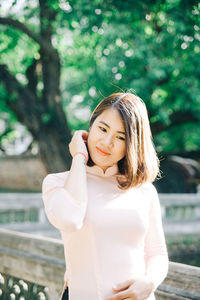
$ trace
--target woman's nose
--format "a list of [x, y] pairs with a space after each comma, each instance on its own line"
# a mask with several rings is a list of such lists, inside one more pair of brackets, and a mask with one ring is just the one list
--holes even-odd
[[112, 135], [106, 135], [108, 136], [104, 137], [103, 141], [105, 144], [106, 145], [112, 145], [113, 143], [113, 139]]

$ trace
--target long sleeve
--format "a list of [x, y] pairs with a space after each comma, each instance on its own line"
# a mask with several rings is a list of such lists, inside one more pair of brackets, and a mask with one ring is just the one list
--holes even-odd
[[153, 185], [153, 193], [152, 202], [150, 210], [149, 223], [148, 231], [146, 235], [145, 244], [145, 249], [146, 271], [146, 277], [152, 281], [154, 285], [154, 291], [159, 286], [166, 276], [168, 271], [168, 265], [169, 263], [167, 249], [165, 239], [162, 222], [161, 211], [160, 204], [157, 192]]
[[50, 174], [45, 177], [43, 181], [42, 188], [42, 196], [44, 204], [46, 214], [50, 223], [58, 229], [62, 231], [68, 232], [72, 232], [80, 229], [83, 225], [84, 218], [86, 213], [87, 202], [83, 203], [77, 203], [73, 198], [69, 192], [64, 187], [64, 183], [68, 175], [69, 170], [68, 172], [59, 173], [55, 174]]

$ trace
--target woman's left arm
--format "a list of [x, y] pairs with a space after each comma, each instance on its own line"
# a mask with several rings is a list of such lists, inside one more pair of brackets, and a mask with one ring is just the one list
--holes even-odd
[[161, 208], [156, 188], [152, 184], [152, 202], [150, 210], [149, 219], [149, 225], [145, 241], [145, 250], [146, 272], [146, 280], [152, 282], [155, 291], [167, 275], [169, 262], [163, 227], [162, 222]]

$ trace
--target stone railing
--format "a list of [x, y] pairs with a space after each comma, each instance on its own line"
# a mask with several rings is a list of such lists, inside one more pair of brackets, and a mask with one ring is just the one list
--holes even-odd
[[6, 224], [15, 223], [31, 223], [36, 222], [41, 224], [46, 222], [46, 217], [45, 217], [43, 205], [41, 197], [41, 193], [0, 193], [0, 224], [3, 224], [8, 223]]
[[[41, 193], [0, 193], [0, 223], [1, 227], [13, 230], [59, 238], [60, 234], [48, 221], [45, 214]], [[159, 197], [161, 205], [164, 228], [166, 234], [177, 234], [181, 233], [185, 234], [190, 233], [194, 234], [196, 233], [200, 233], [200, 193], [195, 194], [159, 194]]]
[[[24, 296], [27, 300], [32, 299], [30, 300], [39, 299], [58, 300], [61, 293], [64, 282], [63, 276], [65, 270], [65, 266], [63, 248], [63, 243], [59, 240], [51, 238], [40, 237], [30, 234], [12, 231], [5, 229], [0, 229], [0, 274], [1, 272], [0, 282], [1, 290], [0, 295], [0, 299], [16, 299], [14, 298], [10, 298], [10, 294], [21, 293], [20, 296]], [[35, 292], [37, 297], [32, 296], [26, 298], [27, 290], [33, 288], [33, 283], [35, 286]], [[11, 280], [10, 284], [8, 284], [9, 277]]]
[[196, 193], [198, 194], [159, 194], [159, 198], [161, 203], [162, 209], [163, 217], [168, 220], [173, 221], [186, 220], [184, 221], [196, 220], [200, 220], [200, 193]]
[[[63, 243], [59, 240], [50, 238], [40, 237], [25, 233], [17, 232], [6, 229], [0, 229], [0, 255], [1, 259], [0, 268], [0, 297], [2, 300], [9, 299], [10, 294], [24, 296], [24, 299], [39, 299], [58, 300], [62, 291], [63, 283], [63, 277], [65, 269], [63, 247]], [[168, 276], [156, 291], [157, 300], [175, 299], [184, 300], [188, 299], [199, 300], [200, 298], [200, 268], [182, 264], [170, 262]], [[31, 296], [26, 297], [29, 289], [29, 296], [32, 291]], [[11, 278], [10, 282], [8, 285], [9, 278]]]
[[55, 238], [60, 238], [60, 232], [56, 229], [49, 223], [45, 214], [41, 193], [0, 193], [0, 227], [18, 231], [21, 231], [34, 234], [47, 236]]
[[[45, 223], [46, 219], [43, 206], [42, 197], [41, 193], [0, 193], [0, 223], [28, 223], [32, 222]], [[174, 221], [183, 220], [187, 221], [192, 220], [200, 220], [200, 193], [195, 194], [159, 194], [159, 198], [161, 203], [162, 209], [163, 218], [170, 221]]]
[[195, 300], [200, 300], [200, 268], [184, 264], [177, 263], [173, 262], [170, 262], [169, 269], [167, 277], [157, 290], [156, 295], [157, 295], [156, 300], [186, 300], [190, 299]]
[[179, 234], [200, 234], [200, 193], [196, 194], [159, 194], [160, 204], [161, 202], [162, 215], [165, 233], [170, 235]]

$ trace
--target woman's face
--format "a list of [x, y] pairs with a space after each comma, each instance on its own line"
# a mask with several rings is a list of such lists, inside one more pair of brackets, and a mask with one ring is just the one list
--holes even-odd
[[[110, 108], [102, 112], [95, 120], [93, 124], [90, 129], [87, 142], [88, 148], [91, 158], [95, 164], [100, 167], [105, 171], [109, 167], [115, 164], [125, 156], [126, 152], [126, 148], [125, 131], [123, 122], [119, 113], [117, 110], [118, 109]], [[101, 152], [102, 149], [105, 152]]]

